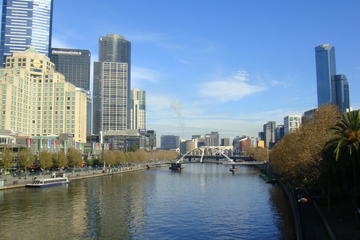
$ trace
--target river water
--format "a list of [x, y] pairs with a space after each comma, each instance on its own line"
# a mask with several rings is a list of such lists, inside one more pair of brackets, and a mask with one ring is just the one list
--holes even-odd
[[74, 181], [67, 186], [62, 186], [40, 189], [19, 189], [0, 192], [0, 239], [161, 239], [255, 239], [259, 240], [284, 239], [294, 239], [294, 230], [289, 206], [283, 193], [278, 187], [266, 183], [259, 177], [259, 173], [256, 169], [249, 167], [238, 167], [238, 172], [233, 176], [229, 171], [229, 167], [213, 164], [194, 164], [186, 164], [181, 173], [171, 171], [166, 168], [161, 168], [90, 179]]

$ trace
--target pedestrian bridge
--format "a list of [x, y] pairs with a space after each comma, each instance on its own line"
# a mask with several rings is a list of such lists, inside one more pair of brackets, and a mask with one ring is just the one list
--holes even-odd
[[212, 163], [219, 163], [233, 165], [262, 165], [267, 163], [263, 161], [254, 161], [251, 157], [247, 157], [233, 156], [229, 157], [229, 153], [233, 154], [229, 147], [215, 146], [204, 146], [202, 147], [196, 148], [182, 155], [177, 161], [179, 163], [192, 162], [196, 162], [205, 163], [203, 162]]

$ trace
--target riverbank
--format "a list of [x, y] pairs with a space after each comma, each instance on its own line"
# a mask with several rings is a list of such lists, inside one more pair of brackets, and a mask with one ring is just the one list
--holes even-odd
[[[142, 164], [137, 165], [118, 168], [106, 168], [106, 170], [100, 169], [88, 169], [84, 171], [78, 171], [66, 172], [66, 176], [68, 177], [70, 181], [80, 180], [83, 179], [100, 177], [118, 174], [129, 172], [145, 170], [150, 168], [163, 167], [169, 165], [166, 163], [148, 163]], [[31, 183], [33, 180], [34, 176], [27, 175], [18, 177], [16, 176], [7, 175], [0, 178], [4, 185], [0, 187], [0, 191], [13, 189], [20, 188], [24, 188], [26, 184]], [[39, 175], [44, 178], [50, 178], [52, 174]]]

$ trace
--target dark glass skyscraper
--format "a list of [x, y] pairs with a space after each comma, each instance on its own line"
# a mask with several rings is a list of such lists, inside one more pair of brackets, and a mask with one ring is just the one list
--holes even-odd
[[52, 48], [51, 53], [50, 59], [55, 65], [57, 71], [64, 74], [66, 81], [70, 82], [76, 86], [84, 89], [88, 91], [90, 90], [90, 63], [91, 55], [89, 50], [74, 49], [56, 48]]
[[[65, 77], [66, 81], [71, 83], [78, 87], [90, 92], [90, 69], [91, 55], [89, 50], [74, 49], [58, 48], [52, 48], [50, 57], [51, 61], [55, 64], [56, 71], [62, 73]], [[91, 135], [92, 131], [91, 123], [92, 115], [91, 99], [89, 95], [87, 110], [87, 133]]]
[[315, 47], [316, 57], [317, 84], [318, 106], [326, 104], [336, 104], [336, 95], [335, 84], [332, 77], [336, 74], [335, 53], [335, 48], [328, 44], [323, 44]]
[[27, 49], [31, 47], [37, 50], [37, 52], [47, 55], [49, 55], [51, 44], [52, 20], [52, 12], [53, 0], [3, 0], [2, 17], [1, 39], [0, 48], [0, 64], [2, 64], [5, 56], [9, 56], [13, 52], [25, 51]]
[[334, 76], [334, 79], [336, 87], [336, 101], [340, 111], [343, 112], [350, 108], [349, 99], [349, 87], [347, 79], [345, 75], [341, 74]]

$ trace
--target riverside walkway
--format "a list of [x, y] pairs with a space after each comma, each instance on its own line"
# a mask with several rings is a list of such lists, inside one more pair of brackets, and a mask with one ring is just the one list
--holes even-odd
[[[66, 171], [64, 172], [70, 181], [83, 179], [90, 178], [99, 177], [117, 174], [134, 171], [145, 170], [145, 169], [166, 166], [168, 165], [165, 163], [146, 163], [142, 164], [116, 168], [106, 168], [104, 171], [102, 168], [90, 169], [91, 168], [85, 169], [77, 169], [73, 171]], [[25, 187], [25, 185], [32, 182], [35, 177], [40, 178], [51, 178], [52, 174], [59, 171], [55, 171], [53, 172], [47, 172], [43, 174], [35, 175], [27, 174], [25, 175], [24, 173], [18, 176], [8, 175], [4, 175], [0, 176], [0, 191], [5, 190]]]

